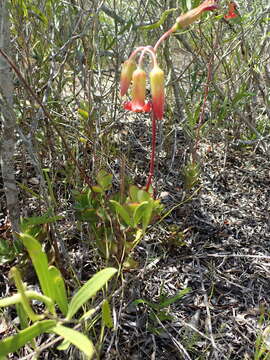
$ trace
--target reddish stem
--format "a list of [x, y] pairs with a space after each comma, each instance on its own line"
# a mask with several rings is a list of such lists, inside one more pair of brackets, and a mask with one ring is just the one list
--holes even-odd
[[146, 191], [148, 191], [151, 184], [152, 184], [152, 180], [154, 173], [155, 158], [156, 142], [156, 118], [153, 111], [152, 112], [152, 148], [151, 153], [150, 164], [149, 173], [146, 186]]
[[168, 38], [166, 37], [169, 37], [174, 31], [175, 33], [176, 28], [174, 25], [173, 27], [163, 34], [157, 42], [154, 47], [154, 50], [156, 53], [157, 49], [162, 42]]

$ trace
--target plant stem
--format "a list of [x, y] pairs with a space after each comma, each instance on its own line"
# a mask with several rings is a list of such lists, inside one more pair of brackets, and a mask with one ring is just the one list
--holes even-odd
[[3, 49], [0, 48], [0, 53], [14, 71], [26, 89], [41, 108], [45, 116], [49, 120], [51, 125], [61, 139], [66, 150], [68, 154], [72, 160], [79, 171], [82, 177], [89, 187], [93, 186], [89, 177], [85, 171], [79, 164], [75, 157], [71, 151], [68, 146], [68, 143], [66, 139], [63, 135], [58, 126], [54, 123], [52, 118], [49, 112], [46, 108], [45, 106], [27, 82], [26, 80], [20, 71]]
[[157, 49], [162, 42], [168, 38], [166, 37], [168, 37], [174, 32], [175, 32], [176, 29], [174, 25], [173, 27], [163, 34], [157, 42], [154, 47], [154, 50], [156, 53]]
[[152, 184], [152, 180], [154, 173], [155, 158], [156, 144], [156, 118], [153, 111], [152, 112], [152, 146], [150, 162], [150, 166], [149, 173], [146, 186], [146, 191], [148, 191], [151, 184]]

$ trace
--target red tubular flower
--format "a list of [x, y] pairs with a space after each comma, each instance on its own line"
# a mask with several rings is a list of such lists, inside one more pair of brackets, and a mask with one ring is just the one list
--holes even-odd
[[229, 8], [228, 14], [227, 14], [223, 17], [226, 19], [230, 19], [238, 17], [237, 10], [237, 4], [236, 6], [235, 2], [231, 1], [228, 6]]
[[143, 106], [139, 107], [138, 106], [138, 105], [131, 101], [129, 101], [124, 103], [124, 109], [129, 110], [135, 112], [150, 112], [152, 108], [152, 106], [151, 102], [145, 103]]
[[132, 101], [124, 103], [124, 107], [126, 110], [130, 110], [134, 112], [150, 112], [151, 110], [151, 103], [145, 103], [146, 87], [146, 74], [144, 70], [140, 68], [138, 68], [133, 72], [132, 79], [133, 83], [132, 88]]
[[204, 2], [197, 7], [180, 16], [176, 19], [175, 30], [181, 28], [185, 27], [191, 24], [197, 20], [201, 15], [202, 13], [206, 11], [210, 11], [214, 10], [218, 8], [217, 0], [205, 0]]
[[120, 95], [123, 96], [126, 94], [130, 84], [132, 78], [133, 72], [134, 72], [136, 68], [136, 64], [134, 60], [129, 60], [131, 59], [127, 60], [123, 63], [120, 79]]
[[151, 71], [149, 75], [150, 77], [152, 100], [153, 111], [155, 116], [157, 120], [161, 120], [163, 118], [164, 108], [165, 97], [164, 88], [164, 73], [162, 69], [160, 69], [158, 65], [155, 65]]

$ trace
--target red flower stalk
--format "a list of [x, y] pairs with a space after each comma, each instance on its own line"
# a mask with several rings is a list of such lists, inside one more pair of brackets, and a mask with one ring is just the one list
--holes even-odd
[[236, 6], [235, 2], [231, 1], [228, 6], [229, 8], [228, 14], [227, 14], [223, 17], [226, 19], [230, 19], [238, 17], [237, 8], [237, 4]]
[[178, 29], [183, 28], [191, 24], [197, 20], [201, 15], [202, 13], [206, 11], [210, 11], [214, 10], [218, 8], [217, 0], [205, 0], [204, 2], [197, 7], [180, 16], [176, 19], [176, 23], [174, 26], [174, 32]]
[[164, 109], [165, 96], [164, 91], [164, 73], [162, 69], [157, 65], [155, 65], [151, 71], [149, 75], [150, 77], [152, 100], [153, 111], [156, 119], [160, 121], [163, 117]]
[[150, 187], [152, 183], [152, 179], [154, 175], [155, 160], [156, 144], [156, 119], [154, 111], [152, 113], [152, 147], [151, 151], [150, 164], [149, 173], [145, 189], [148, 193]]
[[132, 76], [136, 68], [136, 64], [134, 60], [130, 59], [128, 60], [126, 60], [123, 65], [122, 68], [120, 79], [120, 95], [123, 96], [126, 94], [128, 89], [131, 82]]

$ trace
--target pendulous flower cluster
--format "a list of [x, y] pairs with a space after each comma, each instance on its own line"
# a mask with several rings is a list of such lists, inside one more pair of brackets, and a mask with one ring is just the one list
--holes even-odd
[[[217, 0], [206, 0], [197, 7], [178, 17], [174, 26], [170, 29], [159, 39], [154, 47], [148, 46], [142, 46], [138, 48], [133, 52], [128, 60], [123, 63], [120, 81], [120, 95], [124, 96], [127, 92], [132, 82], [131, 101], [124, 102], [124, 109], [136, 112], [152, 112], [156, 120], [160, 120], [163, 118], [165, 101], [164, 80], [164, 73], [157, 63], [156, 53], [159, 45], [174, 32], [187, 26], [196, 21], [204, 12], [218, 9]], [[143, 60], [146, 53], [150, 55], [152, 59], [152, 69], [149, 74], [151, 90], [152, 101], [146, 103], [146, 83], [147, 75], [142, 66]], [[136, 56], [140, 51], [141, 53], [138, 64], [134, 60]]]
[[127, 92], [131, 82], [132, 82], [131, 97], [131, 101], [125, 102], [123, 107], [127, 110], [130, 110], [134, 112], [149, 112], [152, 110], [157, 120], [161, 120], [164, 112], [164, 73], [162, 69], [157, 65], [155, 55], [150, 48], [143, 48], [140, 50], [150, 52], [154, 60], [154, 65], [149, 74], [151, 88], [152, 102], [146, 102], [146, 85], [147, 75], [140, 64], [137, 66], [132, 58], [128, 60], [123, 64], [120, 80], [120, 95], [124, 96]]
[[[217, 1], [219, 0], [206, 0], [197, 7], [178, 17], [175, 24], [168, 31], [164, 33], [156, 43], [154, 47], [150, 46], [141, 46], [134, 50], [127, 61], [123, 63], [120, 79], [120, 95], [122, 96], [126, 95], [131, 84], [131, 101], [124, 102], [124, 109], [136, 112], [152, 112], [152, 147], [150, 161], [149, 173], [146, 185], [145, 190], [149, 191], [154, 173], [154, 169], [156, 142], [156, 120], [162, 120], [164, 112], [165, 96], [164, 86], [165, 88], [164, 72], [158, 64], [156, 54], [160, 44], [176, 31], [185, 27], [193, 23], [206, 11], [211, 11], [218, 8]], [[152, 61], [152, 68], [149, 74], [152, 101], [146, 103], [146, 87], [147, 75], [143, 67], [143, 62], [146, 54], [151, 56]], [[140, 53], [138, 62], [135, 61], [136, 57]]]

